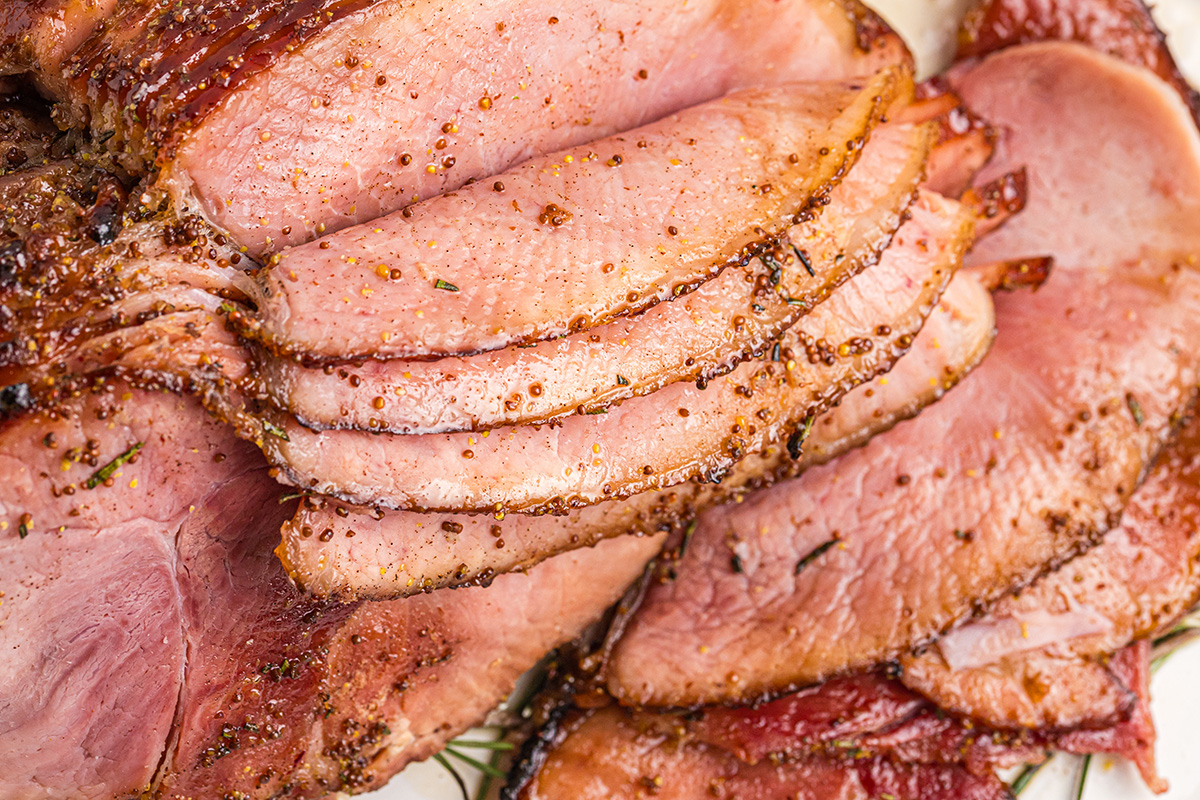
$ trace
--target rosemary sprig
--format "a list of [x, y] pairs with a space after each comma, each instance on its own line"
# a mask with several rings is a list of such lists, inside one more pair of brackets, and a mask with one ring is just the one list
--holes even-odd
[[1091, 763], [1092, 755], [1088, 755], [1083, 758], [1079, 775], [1077, 780], [1074, 800], [1082, 800]]
[[433, 757], [452, 777], [458, 786], [462, 794], [463, 800], [472, 800], [467, 788], [466, 784], [461, 775], [457, 770], [446, 758], [442, 753], [436, 753]]
[[122, 466], [133, 458], [143, 446], [144, 442], [138, 442], [97, 470], [85, 481], [84, 485], [89, 491], [104, 483]]
[[1026, 765], [1010, 784], [1010, 791], [1015, 796], [1019, 796], [1027, 787], [1038, 773], [1049, 761], [1050, 757], [1041, 763]]
[[447, 745], [443, 752], [448, 755], [452, 756], [478, 771], [484, 775], [489, 775], [494, 778], [501, 778], [505, 777], [506, 773], [498, 768], [459, 751]]
[[496, 751], [510, 751], [514, 749], [514, 745], [510, 742], [502, 741], [469, 740], [463, 739], [454, 739], [449, 742], [447, 746], [457, 749], [480, 749]]

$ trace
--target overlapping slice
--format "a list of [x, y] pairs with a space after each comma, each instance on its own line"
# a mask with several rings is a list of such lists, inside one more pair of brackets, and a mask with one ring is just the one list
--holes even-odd
[[902, 69], [888, 69], [857, 83], [814, 82], [743, 91], [683, 111], [647, 126], [529, 161], [486, 180], [276, 255], [261, 276], [258, 316], [242, 322], [245, 329], [277, 351], [322, 359], [422, 357], [470, 354], [586, 329], [679, 295], [765, 249], [827, 194], [857, 160], [868, 136], [892, 102], [911, 93], [911, 77]]
[[64, 118], [92, 133], [133, 174], [155, 173], [177, 208], [201, 213], [257, 255], [378, 217], [504, 170], [519, 161], [623, 131], [738, 89], [819, 78], [854, 78], [909, 59], [899, 38], [855, 0], [808, 0], [780, 5], [769, 0], [705, 0], [680, 7], [648, 2], [613, 4], [589, 0], [564, 8], [537, 0], [506, 0], [475, 6], [393, 0], [252, 0], [180, 6], [168, 12], [139, 2], [14, 0], [0, 37], [0, 73], [28, 71], [61, 102]]
[[[1079, 722], [1078, 716], [1120, 707], [1125, 698], [1107, 685], [1104, 655], [1132, 640], [1149, 636], [1167, 626], [1193, 606], [1200, 591], [1197, 561], [1200, 553], [1200, 426], [1194, 420], [1159, 460], [1152, 473], [1125, 510], [1121, 526], [1107, 535], [1101, 544], [1015, 596], [998, 602], [985, 616], [950, 632], [922, 655], [902, 659], [904, 682], [949, 710], [985, 706], [992, 709], [988, 723], [1007, 727], [1069, 727]], [[1064, 664], [1081, 661], [1090, 666], [1095, 678], [1063, 681]], [[1094, 701], [1081, 703], [1079, 698], [1090, 696]]]
[[709, 707], [678, 714], [631, 711], [614, 707], [568, 712], [561, 721], [543, 731], [525, 770], [515, 772], [505, 796], [537, 800], [658, 797], [685, 799], [695, 797], [830, 800], [834, 798], [1010, 798], [1007, 787], [995, 777], [995, 768], [1044, 760], [1046, 748], [1082, 753], [1109, 752], [1139, 760], [1156, 786], [1153, 770], [1153, 728], [1148, 716], [1148, 650], [1142, 645], [1114, 657], [1125, 680], [1136, 687], [1138, 711], [1128, 720], [1108, 720], [1095, 729], [1006, 733], [946, 714], [893, 680], [874, 673], [839, 679], [756, 707]]
[[679, 380], [708, 380], [760, 350], [854, 274], [878, 262], [913, 198], [929, 150], [931, 131], [928, 126], [887, 124], [874, 131], [857, 165], [814, 211], [815, 219], [789, 228], [777, 244], [742, 268], [730, 268], [683, 297], [657, 305], [642, 313], [551, 341], [468, 356], [425, 361], [395, 360], [310, 368], [288, 360], [266, 359], [260, 375], [262, 390], [276, 405], [315, 429], [346, 428], [403, 433], [432, 433], [544, 422], [563, 415], [600, 409], [630, 397], [647, 394]]
[[564, 549], [590, 545], [606, 537], [631, 532], [644, 533], [683, 527], [698, 510], [738, 495], [751, 487], [787, 477], [810, 465], [822, 463], [918, 412], [949, 389], [983, 358], [991, 342], [994, 320], [990, 297], [969, 275], [955, 278], [907, 352], [889, 372], [849, 392], [838, 405], [816, 419], [802, 445], [798, 461], [782, 442], [743, 458], [719, 484], [690, 481], [671, 488], [589, 506], [561, 516], [443, 514], [368, 509], [314, 496], [303, 500], [294, 519], [283, 527], [283, 540], [277, 552], [294, 581], [318, 596], [381, 598], [489, 579], [493, 574], [523, 568]]
[[706, 387], [676, 383], [643, 398], [635, 398], [600, 415], [572, 417], [555, 426], [503, 428], [483, 433], [392, 436], [350, 431], [313, 432], [281, 419], [271, 422], [285, 434], [262, 436], [261, 447], [297, 486], [359, 503], [423, 510], [530, 511], [540, 509], [562, 510], [677, 484], [694, 476], [719, 477], [746, 455], [786, 441], [804, 418], [823, 410], [856, 385], [891, 365], [909, 345], [956, 269], [973, 230], [973, 220], [958, 203], [927, 193], [912, 207], [913, 219], [900, 233], [881, 264], [857, 277], [786, 333], [762, 359], [747, 362]]
[[[735, 506], [707, 513], [669, 583], [652, 588], [616, 652], [609, 686], [624, 702], [671, 705], [754, 697], [888, 659], [940, 633], [972, 612], [1088, 548], [1111, 527], [1194, 394], [1198, 365], [1193, 348], [1200, 301], [1200, 236], [1191, 221], [1200, 207], [1200, 141], [1184, 103], [1155, 76], [1078, 45], [1053, 43], [1012, 48], [956, 75], [953, 88], [977, 111], [1006, 133], [980, 183], [1026, 164], [1029, 176], [1029, 206], [977, 246], [971, 258], [983, 264], [1050, 252], [1056, 268], [1040, 291], [997, 298], [998, 340], [985, 362], [941, 402], [861, 449]], [[1121, 170], [1091, 170], [1098, 153], [1120, 153]], [[678, 654], [665, 668], [662, 652]]]

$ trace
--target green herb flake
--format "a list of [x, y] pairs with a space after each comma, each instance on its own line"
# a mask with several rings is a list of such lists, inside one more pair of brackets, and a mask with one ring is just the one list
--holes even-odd
[[1018, 796], [1024, 791], [1033, 779], [1047, 762], [1042, 762], [1041, 764], [1027, 765], [1015, 778], [1010, 785], [1010, 791], [1014, 796]]
[[817, 559], [841, 541], [836, 537], [819, 545], [800, 559], [794, 571], [794, 575], [798, 575], [814, 562]]
[[1126, 393], [1126, 403], [1131, 413], [1136, 424], [1139, 428], [1143, 425], [1145, 418], [1144, 412], [1139, 402], [1132, 393]]
[[20, 539], [25, 539], [29, 534], [29, 527], [27, 522], [23, 521], [18, 525], [18, 534]]
[[458, 292], [461, 290], [457, 286], [440, 278], [436, 280], [434, 285], [436, 289], [454, 292]]
[[94, 472], [87, 480], [84, 485], [86, 489], [94, 489], [112, 477], [117, 470], [133, 458], [143, 448], [144, 442], [138, 442], [127, 450]]
[[269, 421], [263, 419], [262, 426], [265, 432], [271, 435], [286, 441], [290, 441], [290, 438], [285, 430]]
[[623, 386], [629, 386], [630, 384], [629, 380], [622, 376], [618, 374], [616, 377], [618, 385]]
[[236, 306], [228, 302], [224, 301], [219, 304], [218, 309], [222, 312], [226, 314], [233, 314], [237, 312]]

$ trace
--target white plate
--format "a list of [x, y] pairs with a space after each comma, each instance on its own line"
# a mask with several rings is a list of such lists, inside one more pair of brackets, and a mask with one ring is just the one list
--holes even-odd
[[[1161, 800], [1200, 800], [1200, 687], [1194, 679], [1200, 672], [1200, 642], [1175, 654], [1155, 676], [1152, 686], [1154, 715], [1159, 733], [1157, 752], [1161, 774], [1171, 783], [1171, 790]], [[924, 73], [934, 71], [952, 52], [958, 17], [971, 0], [867, 0], [903, 34], [913, 48]], [[1169, 35], [1181, 67], [1194, 83], [1200, 84], [1200, 0], [1158, 0], [1155, 15]], [[432, 761], [411, 766], [383, 789], [368, 796], [372, 800], [461, 800], [461, 793], [442, 767]], [[1147, 800], [1158, 797], [1147, 790], [1130, 766], [1113, 758], [1093, 758], [1083, 796], [1087, 800]], [[1074, 800], [1081, 759], [1059, 756], [1043, 768], [1021, 796], [1021, 800]], [[465, 769], [463, 775], [469, 777], [472, 770]]]

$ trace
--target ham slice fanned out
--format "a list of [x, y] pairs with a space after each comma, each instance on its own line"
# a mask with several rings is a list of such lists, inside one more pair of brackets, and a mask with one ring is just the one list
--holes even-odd
[[[1027, 165], [1029, 207], [975, 247], [971, 260], [984, 264], [1050, 253], [1055, 269], [1039, 291], [997, 297], [998, 340], [985, 362], [939, 404], [828, 466], [702, 518], [672, 582], [653, 587], [616, 650], [609, 686], [624, 703], [677, 706], [760, 696], [888, 659], [935, 636], [967, 615], [1094, 544], [1113, 524], [1190, 401], [1197, 381], [1196, 327], [1200, 305], [1200, 232], [1193, 223], [1200, 206], [1200, 141], [1183, 102], [1153, 75], [1077, 45], [1056, 43], [1008, 49], [957, 75], [953, 87], [972, 108], [1006, 132], [979, 183]], [[1110, 153], [1122, 169], [1092, 170], [1097, 153]], [[668, 668], [659, 657], [664, 650], [678, 655]]]
[[605, 325], [532, 346], [512, 347], [468, 357], [422, 361], [394, 360], [309, 368], [288, 360], [267, 359], [262, 372], [262, 388], [275, 405], [315, 429], [344, 428], [401, 433], [437, 433], [543, 422], [572, 413], [584, 413], [657, 390], [677, 380], [710, 380], [761, 350], [848, 279], [878, 261], [912, 201], [929, 151], [931, 130], [926, 126], [887, 124], [874, 132], [854, 170], [828, 194], [829, 205], [818, 206], [816, 220], [789, 227], [778, 244], [742, 268], [729, 268], [687, 295]]
[[860, 82], [815, 82], [744, 91], [685, 110], [644, 127], [530, 160], [492, 178], [275, 255], [260, 279], [259, 317], [244, 321], [245, 329], [278, 351], [322, 359], [423, 357], [468, 354], [585, 330], [689, 291], [731, 265], [741, 264], [769, 249], [790, 225], [806, 221], [858, 159], [871, 132], [893, 101], [911, 94], [911, 77], [903, 70], [890, 68]]
[[562, 516], [440, 514], [366, 509], [318, 497], [307, 497], [284, 529], [278, 553], [292, 578], [308, 591], [323, 596], [383, 598], [489, 579], [492, 575], [528, 566], [564, 549], [587, 546], [606, 537], [630, 532], [649, 533], [673, 529], [681, 531], [698, 509], [739, 496], [748, 488], [792, 475], [810, 465], [823, 463], [911, 416], [946, 392], [983, 358], [992, 340], [994, 318], [990, 297], [970, 275], [955, 277], [908, 351], [888, 373], [852, 390], [838, 405], [816, 419], [796, 461], [783, 442], [742, 459], [719, 484], [688, 482], [671, 488], [589, 506]]
[[170, 192], [178, 208], [201, 212], [256, 255], [377, 217], [502, 171], [516, 162], [630, 129], [737, 89], [812, 79], [854, 78], [910, 60], [899, 38], [855, 0], [809, 0], [781, 5], [770, 0], [704, 0], [681, 7], [646, 1], [616, 5], [588, 0], [570, 6], [514, 0], [471, 6], [392, 0], [225, 0], [165, 9], [139, 2], [12, 0], [0, 37], [0, 74], [32, 69], [36, 80], [64, 101], [64, 107], [135, 174], [160, 169], [159, 185]]
[[[1100, 679], [1089, 690], [1084, 683], [1063, 681], [1063, 665], [1099, 657], [1135, 638], [1146, 637], [1166, 627], [1194, 605], [1200, 590], [1197, 560], [1200, 556], [1200, 425], [1193, 421], [1162, 457], [1126, 509], [1120, 527], [1108, 534], [1102, 543], [1014, 597], [1000, 601], [982, 618], [950, 632], [922, 655], [903, 659], [904, 682], [953, 712], [985, 705], [996, 710], [985, 721], [996, 726], [1069, 727], [1080, 723], [1078, 716], [1120, 706], [1124, 698], [1106, 687], [1102, 659], [1093, 666]], [[1099, 695], [1093, 703], [1081, 703], [1079, 696], [1090, 691]]]
[[771, 798], [909, 798], [916, 800], [945, 797], [1009, 798], [1007, 788], [993, 774], [996, 768], [1041, 761], [1049, 748], [1078, 753], [1112, 753], [1141, 760], [1153, 778], [1153, 729], [1147, 718], [1148, 649], [1142, 644], [1113, 657], [1123, 676], [1137, 691], [1137, 711], [1128, 719], [1110, 720], [1091, 730], [1004, 732], [978, 725], [972, 720], [948, 716], [894, 680], [875, 673], [841, 678], [757, 707], [709, 707], [678, 714], [631, 711], [612, 706], [593, 711], [569, 711], [556, 729], [544, 731], [540, 745], [529, 753], [531, 769], [508, 789], [508, 796], [531, 800], [661, 797]]
[[355, 606], [330, 605], [304, 597], [291, 585], [271, 553], [280, 523], [292, 513], [258, 455], [189, 400], [107, 381], [52, 413], [27, 415], [0, 430], [0, 568], [7, 577], [0, 614], [0, 640], [7, 655], [0, 670], [0, 795], [17, 800], [71, 796], [103, 799], [158, 791], [165, 797], [269, 796], [288, 783], [300, 797], [376, 787], [408, 761], [426, 757], [486, 713], [547, 650], [574, 637], [620, 595], [660, 542], [629, 537], [547, 563], [528, 574], [499, 577], [493, 587], [439, 597]]
[[912, 208], [913, 219], [900, 231], [878, 266], [860, 274], [783, 335], [779, 345], [705, 387], [680, 382], [597, 415], [570, 417], [557, 426], [502, 428], [490, 432], [401, 436], [351, 431], [312, 432], [282, 418], [273, 422], [287, 437], [264, 435], [260, 444], [272, 462], [283, 469], [295, 485], [358, 503], [419, 510], [531, 511], [541, 509], [559, 511], [674, 485], [693, 477], [719, 478], [748, 453], [787, 441], [805, 418], [822, 412], [854, 386], [888, 368], [907, 349], [960, 262], [973, 230], [973, 220], [958, 203], [927, 193]]

